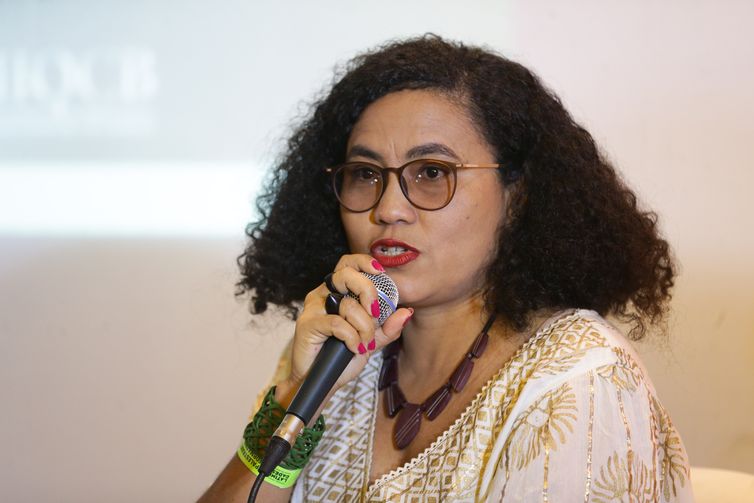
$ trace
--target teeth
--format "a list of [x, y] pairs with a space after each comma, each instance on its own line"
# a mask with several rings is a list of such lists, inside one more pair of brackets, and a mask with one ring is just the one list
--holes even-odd
[[382, 254], [389, 256], [396, 256], [406, 252], [407, 251], [405, 248], [397, 246], [392, 246], [394, 247], [381, 247], [380, 250]]

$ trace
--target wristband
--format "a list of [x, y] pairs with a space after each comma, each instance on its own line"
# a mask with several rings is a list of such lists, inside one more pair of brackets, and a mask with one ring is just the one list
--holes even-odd
[[[291, 487], [294, 483], [302, 470], [301, 468], [292, 470], [283, 468], [279, 465], [270, 474], [265, 477], [264, 481], [283, 489]], [[249, 449], [244, 441], [240, 446], [237, 453], [239, 458], [248, 469], [255, 475], [259, 475], [258, 469], [261, 463], [260, 457]]]
[[[285, 409], [274, 399], [275, 387], [273, 386], [266, 395], [259, 410], [245, 429], [242, 442], [237, 452], [239, 458], [256, 476], [269, 441], [285, 415]], [[294, 484], [296, 479], [308, 461], [314, 449], [320, 441], [325, 429], [325, 418], [321, 415], [311, 428], [305, 427], [299, 435], [287, 456], [273, 472], [265, 477], [265, 481], [280, 488], [287, 488]]]

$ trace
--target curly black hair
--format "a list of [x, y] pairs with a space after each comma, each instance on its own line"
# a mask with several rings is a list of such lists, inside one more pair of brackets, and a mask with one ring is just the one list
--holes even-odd
[[632, 323], [630, 334], [636, 340], [644, 335], [648, 324], [664, 321], [676, 271], [668, 243], [659, 236], [656, 213], [640, 210], [635, 194], [624, 184], [587, 131], [573, 120], [558, 98], [528, 69], [491, 51], [430, 35], [392, 42], [355, 57], [339, 72], [329, 93], [313, 104], [313, 112], [295, 129], [257, 204], [261, 218], [247, 226], [248, 246], [238, 260], [242, 275], [235, 294], [252, 293], [251, 313], [265, 312], [269, 303], [287, 307], [292, 317], [296, 318], [296, 304], [331, 271], [341, 256], [349, 252], [338, 206], [323, 168], [343, 162], [350, 131], [368, 104], [389, 93], [409, 89], [433, 90], [458, 98], [498, 157], [498, 162], [507, 167], [500, 173], [506, 183], [515, 184], [505, 224], [499, 231], [497, 253], [486, 274], [485, 308], [505, 318], [518, 330], [528, 327], [533, 313], [542, 309], [582, 307]]

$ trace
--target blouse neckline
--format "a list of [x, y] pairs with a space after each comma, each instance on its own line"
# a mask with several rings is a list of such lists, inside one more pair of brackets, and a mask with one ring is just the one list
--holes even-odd
[[[467, 419], [469, 415], [478, 407], [478, 403], [486, 396], [491, 386], [500, 379], [510, 367], [534, 346], [547, 336], [558, 326], [565, 322], [569, 322], [581, 316], [583, 309], [568, 309], [557, 313], [544, 322], [532, 337], [523, 344], [482, 387], [459, 417], [425, 449], [402, 465], [383, 475], [367, 486], [366, 494], [369, 495], [378, 490], [388, 481], [410, 470], [416, 465], [422, 461], [433, 451], [443, 444], [446, 438], [454, 434]], [[368, 481], [371, 473], [373, 452], [374, 430], [376, 424], [378, 388], [378, 380], [375, 379], [373, 383], [375, 402], [373, 409], [369, 433], [369, 445], [366, 457], [366, 480]], [[375, 365], [378, 359], [374, 359]]]

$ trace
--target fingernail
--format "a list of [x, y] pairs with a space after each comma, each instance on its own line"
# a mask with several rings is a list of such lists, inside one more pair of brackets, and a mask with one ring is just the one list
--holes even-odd
[[368, 348], [369, 351], [374, 351], [376, 347], [376, 343], [375, 339], [372, 339], [368, 344], [367, 348]]
[[378, 300], [374, 300], [372, 304], [371, 305], [371, 312], [373, 317], [378, 318], [380, 314], [380, 308]]
[[386, 271], [385, 270], [383, 266], [375, 259], [373, 259], [371, 265], [376, 269], [382, 272]]
[[359, 354], [363, 354], [362, 355], [366, 353], [366, 349], [362, 342], [360, 343], [358, 347]]
[[405, 327], [405, 325], [409, 322], [412, 317], [414, 313], [414, 309], [413, 308], [409, 308], [410, 312], [409, 316], [404, 320], [403, 326]]

